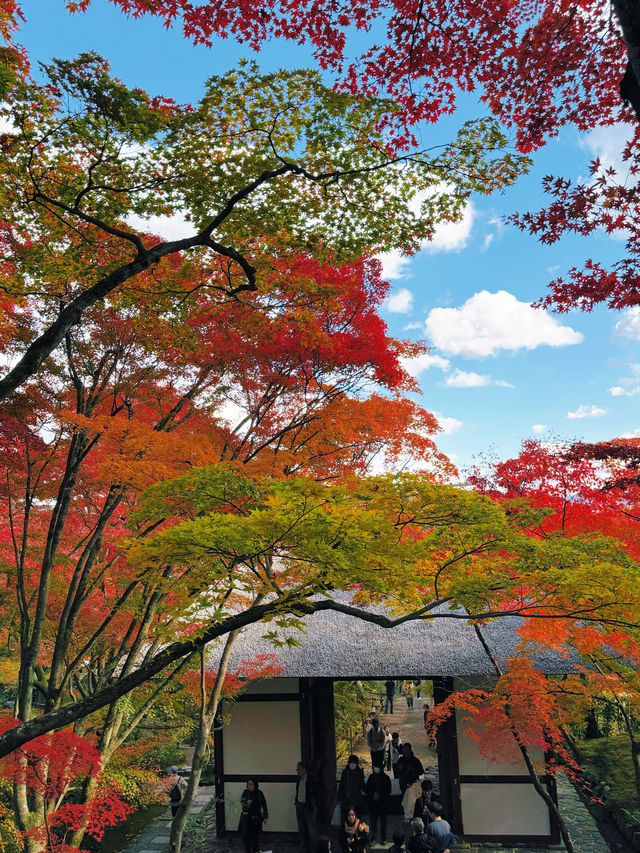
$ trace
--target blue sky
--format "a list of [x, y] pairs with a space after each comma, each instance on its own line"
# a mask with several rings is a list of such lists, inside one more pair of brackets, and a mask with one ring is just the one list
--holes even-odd
[[[604, 440], [638, 430], [637, 401], [640, 391], [640, 315], [599, 310], [592, 313], [536, 316], [527, 305], [544, 294], [549, 280], [591, 256], [606, 264], [620, 256], [625, 245], [604, 235], [565, 238], [554, 246], [544, 246], [502, 222], [502, 217], [518, 210], [536, 210], [544, 204], [540, 177], [550, 173], [576, 178], [586, 175], [590, 159], [597, 154], [614, 162], [625, 135], [615, 128], [584, 134], [568, 129], [536, 155], [533, 171], [502, 195], [474, 198], [463, 222], [440, 229], [434, 242], [412, 259], [386, 258], [385, 265], [393, 290], [383, 313], [393, 335], [425, 340], [433, 346], [430, 358], [410, 366], [422, 385], [421, 404], [438, 414], [446, 430], [437, 443], [464, 469], [480, 454], [491, 452], [505, 458], [516, 453], [522, 439], [531, 436], [594, 440]], [[168, 31], [156, 20], [130, 21], [104, 0], [95, 0], [88, 14], [69, 16], [63, 0], [24, 0], [22, 5], [28, 20], [19, 37], [35, 58], [69, 57], [85, 50], [95, 50], [109, 58], [114, 72], [126, 82], [184, 102], [198, 99], [205, 77], [224, 71], [251, 51], [228, 40], [217, 42], [212, 49], [192, 46], [177, 29]], [[288, 43], [267, 44], [257, 59], [265, 69], [313, 65], [308, 49]], [[467, 99], [462, 117], [480, 116], [483, 112]]]

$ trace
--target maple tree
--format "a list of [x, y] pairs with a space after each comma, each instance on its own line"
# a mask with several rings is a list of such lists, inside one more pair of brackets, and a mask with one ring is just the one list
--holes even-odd
[[[470, 481], [485, 494], [489, 494], [522, 519], [524, 531], [534, 538], [562, 542], [575, 535], [593, 542], [622, 544], [626, 553], [638, 557], [637, 439], [620, 440], [595, 444], [560, 445], [527, 440], [516, 458], [499, 462], [474, 472]], [[513, 676], [526, 670], [524, 681], [517, 690], [534, 721], [515, 723], [519, 736], [526, 737], [537, 731], [537, 745], [542, 747], [551, 763], [544, 768], [552, 773], [561, 768], [573, 776], [579, 776], [577, 765], [566, 747], [567, 728], [571, 723], [582, 722], [593, 707], [604, 704], [617, 707], [624, 721], [624, 729], [628, 737], [640, 803], [640, 751], [635, 722], [639, 713], [637, 683], [640, 650], [637, 631], [629, 625], [604, 636], [601, 630], [578, 621], [572, 624], [552, 619], [543, 629], [527, 619], [519, 630], [525, 652], [530, 642], [550, 646], [563, 655], [574, 654], [576, 673], [549, 684], [527, 658], [511, 661], [512, 671], [506, 674], [498, 670], [498, 696], [505, 685], [509, 692], [509, 706], [513, 707]], [[494, 736], [514, 721], [495, 707], [495, 698], [482, 695], [483, 715], [490, 709], [497, 714], [493, 729]], [[452, 705], [472, 700], [471, 696], [451, 698]], [[591, 583], [601, 583], [594, 567]]]
[[[470, 0], [429, 0], [361, 2], [339, 5], [322, 2], [277, 2], [273, 0], [249, 6], [180, 0], [114, 0], [130, 16], [157, 15], [169, 25], [181, 20], [186, 37], [210, 46], [216, 38], [230, 35], [258, 50], [267, 39], [276, 37], [309, 42], [320, 65], [333, 71], [339, 90], [389, 94], [401, 109], [388, 117], [399, 148], [412, 144], [412, 127], [454, 113], [459, 93], [476, 91], [479, 99], [504, 125], [515, 127], [520, 151], [537, 149], [569, 123], [582, 131], [613, 124], [628, 132], [626, 147], [621, 142], [622, 173], [594, 159], [589, 180], [574, 182], [563, 177], [546, 176], [542, 187], [553, 197], [548, 205], [536, 213], [516, 212], [510, 222], [551, 244], [569, 232], [588, 235], [600, 228], [626, 241], [626, 255], [607, 268], [592, 259], [552, 282], [543, 304], [563, 311], [576, 307], [588, 310], [602, 301], [617, 309], [639, 304], [637, 281], [640, 271], [640, 232], [638, 228], [638, 179], [640, 159], [640, 20], [634, 0], [614, 0], [611, 5], [600, 0], [480, 3]], [[355, 28], [366, 45], [352, 51], [350, 39]], [[70, 3], [71, 10], [87, 9], [91, 0]]]
[[[323, 85], [317, 72], [302, 70], [262, 74], [251, 62], [210, 80], [198, 105], [181, 106], [127, 87], [109, 75], [108, 63], [92, 53], [71, 60], [56, 60], [43, 68], [48, 78], [45, 85], [18, 79], [6, 95], [3, 115], [13, 126], [0, 151], [0, 167], [3, 171], [2, 202], [8, 218], [2, 235], [6, 289], [24, 312], [37, 309], [37, 316], [24, 318], [8, 341], [15, 364], [0, 381], [0, 400], [8, 396], [38, 370], [91, 305], [101, 302], [126, 282], [176, 262], [222, 265], [227, 277], [218, 285], [231, 299], [256, 289], [261, 276], [255, 245], [268, 244], [270, 257], [310, 252], [320, 259], [338, 262], [394, 248], [410, 252], [433, 233], [436, 222], [458, 217], [471, 191], [489, 192], [510, 184], [529, 162], [511, 150], [496, 121], [487, 119], [464, 123], [452, 143], [398, 154], [389, 147], [379, 120], [394, 106], [389, 101], [337, 93]], [[192, 236], [167, 241], [141, 233], [126, 220], [178, 213], [194, 226]], [[74, 275], [59, 276], [59, 264]]]
[[[17, 6], [3, 2], [0, 17], [8, 48], [0, 57], [6, 117], [14, 127], [0, 138], [3, 279], [1, 343], [13, 367], [0, 383], [5, 408], [0, 423], [0, 450], [8, 473], [0, 495], [7, 512], [0, 543], [9, 581], [1, 593], [0, 628], [20, 649], [16, 725], [0, 735], [0, 754], [7, 756], [66, 725], [96, 738], [99, 760], [87, 779], [74, 844], [89, 827], [103, 767], [207, 644], [257, 620], [294, 625], [299, 616], [330, 608], [386, 626], [427, 616], [482, 621], [512, 613], [527, 617], [523, 635], [557, 645], [579, 641], [581, 625], [595, 626], [597, 642], [631, 644], [638, 620], [636, 553], [620, 522], [629, 506], [598, 491], [594, 463], [576, 458], [568, 480], [557, 486], [558, 465], [521, 494], [483, 496], [435, 483], [453, 470], [433, 445], [437, 421], [402, 395], [415, 388], [399, 361], [421, 348], [389, 338], [375, 310], [387, 292], [372, 254], [389, 249], [415, 251], [439, 221], [459, 217], [471, 192], [501, 189], [529, 166], [528, 157], [510, 151], [497, 120], [516, 127], [520, 152], [529, 152], [569, 121], [582, 129], [631, 116], [615, 94], [628, 47], [609, 23], [602, 3], [497, 4], [418, 2], [411, 7], [357, 2], [344, 10], [297, 3], [247, 7], [120, 0], [126, 12], [184, 16], [188, 34], [202, 40], [228, 32], [257, 46], [271, 33], [312, 41], [322, 66], [340, 68], [347, 26], [367, 27], [388, 11], [389, 40], [349, 67], [334, 91], [312, 70], [263, 75], [250, 63], [211, 80], [200, 103], [185, 107], [122, 85], [95, 54], [49, 63], [44, 86], [30, 78], [25, 54], [12, 43]], [[452, 111], [457, 90], [478, 86], [496, 118], [465, 123], [454, 140], [440, 149], [416, 150], [412, 127]], [[40, 850], [47, 812], [23, 797], [18, 814], [29, 850]], [[397, 462], [421, 462], [428, 474], [359, 480], [377, 454]], [[148, 217], [177, 215], [192, 225], [192, 236], [169, 241], [146, 231]], [[220, 676], [201, 702], [200, 750], [222, 689]], [[598, 186], [590, 219], [612, 207]], [[355, 587], [351, 605], [332, 598], [331, 591]], [[572, 213], [554, 218], [554, 235], [570, 225]], [[387, 617], [366, 609], [371, 601], [387, 604]], [[43, 714], [34, 715], [33, 689], [43, 697]], [[579, 480], [583, 491], [575, 513], [571, 490]]]
[[[433, 416], [393, 395], [412, 382], [399, 365], [399, 356], [416, 348], [389, 338], [373, 307], [387, 294], [375, 263], [359, 263], [333, 268], [302, 258], [281, 270], [274, 261], [270, 290], [256, 297], [256, 303], [228, 304], [210, 279], [196, 297], [197, 311], [157, 290], [155, 277], [147, 290], [123, 291], [121, 301], [87, 313], [88, 326], [68, 334], [60, 361], [49, 362], [50, 371], [5, 409], [1, 430], [6, 479], [2, 497], [6, 510], [2, 556], [11, 578], [4, 594], [7, 642], [19, 641], [18, 716], [24, 722], [31, 717], [34, 688], [43, 696], [46, 714], [130, 675], [145, 647], [149, 657], [171, 636], [171, 626], [192, 604], [188, 586], [180, 592], [179, 580], [162, 582], [126, 568], [122, 547], [125, 535], [145, 536], [155, 525], [129, 528], [129, 513], [140, 490], [195, 465], [221, 460], [279, 477], [301, 468], [321, 479], [363, 469], [371, 457], [388, 445], [390, 455], [410, 451], [449, 471], [432, 443], [437, 424]], [[187, 646], [175, 671], [139, 691], [132, 707], [124, 707], [113, 694], [105, 718], [76, 717], [80, 731], [95, 732], [103, 764], [120, 748], [189, 659]], [[166, 283], [190, 292], [199, 270], [192, 264], [187, 275], [174, 275]], [[391, 396], [357, 399], [361, 387], [373, 380]], [[222, 409], [232, 395], [240, 424], [236, 432], [227, 424]], [[99, 784], [99, 775], [89, 776], [83, 793], [90, 802]], [[347, 412], [352, 424], [338, 425]], [[364, 426], [372, 407], [377, 416]], [[32, 819], [24, 813], [23, 827]]]

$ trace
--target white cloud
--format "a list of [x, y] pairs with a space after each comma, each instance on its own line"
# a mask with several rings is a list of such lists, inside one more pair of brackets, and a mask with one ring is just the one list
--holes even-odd
[[583, 335], [568, 326], [563, 326], [544, 309], [534, 308], [530, 303], [518, 301], [514, 295], [503, 290], [493, 293], [483, 290], [470, 298], [459, 308], [433, 308], [426, 319], [426, 330], [436, 347], [446, 352], [472, 358], [488, 356], [502, 350], [532, 349], [542, 345], [561, 346], [582, 343]]
[[495, 236], [492, 232], [485, 235], [481, 248], [481, 251], [484, 252], [487, 250], [493, 241]]
[[171, 216], [152, 216], [145, 218], [134, 214], [127, 217], [126, 221], [132, 227], [141, 232], [153, 234], [158, 236], [167, 241], [177, 240], [192, 236], [195, 233], [193, 225], [186, 220], [182, 214], [175, 214]]
[[531, 429], [531, 432], [535, 435], [539, 435], [543, 433], [548, 429], [547, 425], [543, 424], [534, 424]]
[[576, 411], [570, 412], [567, 413], [566, 417], [570, 419], [579, 419], [604, 415], [607, 411], [595, 405], [580, 405]]
[[623, 312], [621, 318], [616, 324], [614, 330], [615, 334], [637, 340], [640, 340], [640, 306], [633, 306]]
[[400, 358], [403, 367], [412, 376], [417, 377], [423, 372], [433, 367], [446, 371], [450, 369], [450, 364], [449, 360], [440, 356], [429, 353], [425, 353], [411, 358]]
[[[455, 222], [443, 222], [435, 226], [433, 238], [421, 242], [419, 251], [424, 251], [430, 253], [460, 251], [468, 244], [476, 214], [475, 208], [472, 202], [468, 202], [464, 208], [461, 218]], [[382, 264], [382, 278], [388, 281], [404, 279], [408, 277], [412, 256], [408, 256], [397, 250], [376, 255]], [[428, 195], [448, 192], [447, 184], [443, 182], [430, 190], [417, 193], [408, 205], [416, 216], [420, 215], [422, 203]]]
[[390, 295], [386, 299], [384, 303], [384, 308], [391, 313], [410, 313], [413, 308], [413, 294], [408, 288], [403, 288]]
[[449, 435], [457, 431], [462, 427], [463, 422], [453, 417], [447, 417], [438, 412], [433, 412], [441, 429], [444, 434]]
[[619, 384], [608, 389], [611, 396], [626, 396], [630, 397], [640, 394], [640, 364], [631, 364], [629, 367], [632, 375], [619, 380]]
[[630, 135], [630, 127], [627, 123], [609, 126], [595, 128], [579, 138], [579, 144], [582, 149], [587, 151], [595, 158], [599, 158], [604, 166], [615, 169], [619, 173], [628, 172], [629, 164], [622, 161], [622, 153]]
[[403, 255], [400, 251], [395, 250], [390, 252], [380, 254], [375, 257], [382, 262], [382, 267], [381, 274], [383, 279], [387, 281], [402, 279], [407, 276], [408, 268], [411, 262], [411, 257]]
[[446, 386], [459, 388], [482, 387], [492, 385], [504, 387], [513, 388], [513, 385], [503, 380], [493, 380], [490, 375], [483, 375], [470, 371], [466, 371], [456, 368], [446, 379], [444, 383]]
[[637, 429], [632, 432], [624, 433], [621, 434], [620, 438], [628, 439], [640, 437], [640, 429]]
[[483, 375], [473, 372], [469, 372], [456, 368], [446, 379], [444, 384], [450, 387], [464, 388], [475, 387], [483, 387], [491, 384], [491, 377], [487, 375]]
[[411, 322], [402, 327], [404, 331], [423, 329], [423, 323], [421, 322]]
[[461, 219], [456, 222], [445, 222], [436, 226], [434, 235], [432, 239], [421, 244], [421, 249], [429, 253], [459, 251], [465, 247], [469, 241], [475, 217], [475, 208], [470, 201], [465, 207]]

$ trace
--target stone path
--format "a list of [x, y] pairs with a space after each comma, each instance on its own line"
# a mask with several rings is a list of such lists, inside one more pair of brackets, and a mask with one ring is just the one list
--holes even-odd
[[[122, 853], [166, 853], [169, 847], [171, 818], [171, 810], [168, 806], [166, 811], [142, 832], [136, 838]], [[211, 803], [213, 795], [213, 788], [207, 788], [203, 787], [195, 798], [190, 811], [190, 815], [200, 815]]]
[[610, 853], [610, 847], [600, 833], [597, 824], [578, 794], [574, 787], [564, 774], [560, 774], [557, 780], [557, 792], [559, 809], [567, 824], [568, 828], [577, 850], [581, 853]]

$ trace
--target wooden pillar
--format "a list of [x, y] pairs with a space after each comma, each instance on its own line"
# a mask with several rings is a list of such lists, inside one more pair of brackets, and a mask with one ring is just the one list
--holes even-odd
[[335, 803], [336, 789], [336, 752], [334, 706], [333, 680], [328, 678], [315, 678], [310, 680], [309, 691], [312, 767], [312, 771], [319, 782], [322, 794], [319, 818], [319, 831], [328, 831]]
[[222, 722], [221, 708], [216, 715], [214, 723], [214, 778], [216, 825], [216, 836], [221, 837], [224, 833], [226, 828], [224, 794], [224, 762]]
[[[457, 728], [454, 714], [450, 715], [445, 723], [439, 729], [437, 735], [437, 751], [441, 801], [447, 818], [451, 825], [453, 832], [459, 835], [463, 834], [462, 808], [461, 804], [460, 791]], [[442, 703], [453, 691], [453, 680], [449, 677], [437, 677], [433, 678], [434, 704]]]

